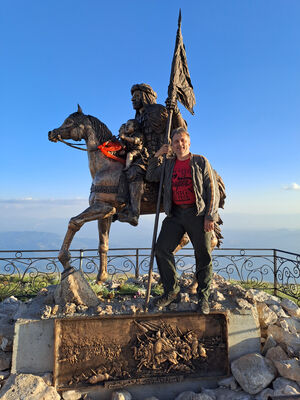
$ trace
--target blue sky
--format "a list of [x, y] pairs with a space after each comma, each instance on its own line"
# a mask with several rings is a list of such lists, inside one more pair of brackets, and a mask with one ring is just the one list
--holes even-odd
[[165, 103], [177, 25], [178, 9], [182, 8], [182, 29], [190, 72], [196, 96], [195, 117], [181, 108], [183, 116], [187, 120], [192, 142], [192, 151], [206, 156], [225, 181], [228, 198], [223, 215], [228, 227], [275, 228], [300, 228], [300, 161], [299, 154], [300, 134], [300, 3], [296, 0], [263, 0], [159, 1], [143, 2], [134, 0], [126, 1], [32, 1], [2, 0], [0, 4], [1, 69], [1, 148], [0, 169], [1, 173], [0, 218], [5, 222], [2, 228], [24, 226], [32, 227], [29, 219], [62, 218], [66, 220], [86, 207], [91, 182], [85, 153], [46, 140], [48, 131], [59, 126], [68, 115], [80, 104], [84, 112], [101, 119], [116, 135], [121, 124], [134, 116], [129, 93], [133, 83], [148, 82], [158, 94], [158, 103]]

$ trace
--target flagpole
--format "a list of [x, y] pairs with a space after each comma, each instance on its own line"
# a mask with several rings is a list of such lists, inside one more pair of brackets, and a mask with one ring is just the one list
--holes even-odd
[[[151, 252], [149, 264], [148, 281], [145, 304], [146, 310], [149, 303], [151, 290], [152, 278], [154, 259], [155, 246], [156, 242], [158, 226], [160, 209], [161, 200], [163, 183], [165, 171], [165, 161], [166, 155], [163, 156], [163, 161], [160, 179], [158, 195], [156, 207], [156, 212], [153, 232]], [[173, 113], [173, 109], [168, 110], [168, 117], [166, 131], [166, 143], [168, 143], [170, 135], [172, 120]]]

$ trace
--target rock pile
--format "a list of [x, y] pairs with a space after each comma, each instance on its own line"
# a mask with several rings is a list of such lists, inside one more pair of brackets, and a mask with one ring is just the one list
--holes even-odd
[[[214, 389], [202, 389], [200, 393], [191, 392], [184, 392], [177, 396], [175, 400], [246, 400], [250, 399], [267, 400], [269, 396], [300, 395], [300, 309], [293, 301], [286, 299], [280, 299], [263, 291], [253, 289], [245, 290], [241, 286], [230, 283], [220, 276], [215, 274], [212, 283], [212, 293], [210, 301], [212, 310], [221, 311], [240, 309], [250, 310], [258, 318], [261, 330], [261, 353], [247, 354], [231, 362], [231, 376], [218, 382], [218, 387]], [[69, 301], [61, 301], [64, 297], [63, 286], [59, 287], [51, 286], [42, 290], [34, 299], [24, 303], [11, 296], [0, 303], [0, 387], [0, 398], [4, 400], [12, 400], [25, 399], [36, 400], [41, 399], [48, 400], [57, 399], [74, 400], [82, 398], [89, 399], [89, 394], [83, 396], [75, 390], [65, 392], [61, 397], [52, 386], [52, 379], [49, 375], [40, 377], [29, 374], [10, 375], [10, 370], [12, 355], [12, 347], [15, 321], [19, 318], [47, 319], [59, 316], [90, 315], [135, 314], [144, 312], [144, 296], [147, 284], [147, 276], [143, 276], [138, 279], [131, 279], [127, 281], [139, 286], [139, 292], [135, 297], [127, 296], [96, 300], [92, 293], [85, 297], [78, 288], [79, 295], [72, 296], [67, 288]], [[171, 311], [190, 311], [196, 308], [197, 299], [189, 290], [192, 280], [192, 274], [183, 274], [180, 279], [181, 291], [181, 301], [170, 305]], [[115, 391], [112, 396], [112, 400], [128, 400], [132, 398], [129, 386], [128, 391]], [[115, 281], [106, 284], [107, 289], [117, 288], [120, 283]], [[158, 276], [154, 274], [154, 285], [158, 284]], [[146, 400], [158, 400], [155, 396]], [[71, 284], [76, 287], [75, 282], [71, 279]]]

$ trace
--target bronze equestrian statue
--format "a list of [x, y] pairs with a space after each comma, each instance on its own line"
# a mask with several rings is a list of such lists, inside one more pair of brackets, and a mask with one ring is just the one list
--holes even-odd
[[[119, 158], [116, 154], [112, 154], [112, 159], [98, 149], [102, 147], [108, 142], [117, 140], [106, 125], [93, 116], [85, 115], [78, 105], [78, 111], [68, 116], [60, 127], [49, 132], [48, 137], [50, 141], [55, 142], [71, 139], [77, 141], [85, 140], [87, 148], [90, 172], [92, 177], [92, 183], [88, 208], [78, 215], [70, 219], [65, 237], [58, 257], [65, 270], [73, 270], [69, 262], [71, 257], [69, 249], [76, 233], [86, 222], [98, 220], [100, 265], [97, 279], [98, 283], [105, 281], [107, 277], [107, 257], [110, 227], [113, 219], [117, 214], [122, 221], [122, 209], [126, 208], [125, 202], [117, 200], [119, 182], [122, 175], [124, 164], [115, 159]], [[133, 85], [132, 92], [133, 96], [132, 101], [138, 115], [136, 116], [143, 132], [146, 146], [150, 157], [163, 142], [164, 138], [167, 113], [165, 107], [155, 103], [156, 95], [148, 84]], [[123, 220], [139, 217], [139, 211], [143, 214], [155, 213], [156, 206], [155, 185], [147, 184], [143, 195], [144, 178], [146, 169], [145, 160], [141, 159], [133, 162], [127, 170], [128, 186], [133, 198], [132, 203], [128, 209], [137, 208], [138, 213], [134, 216], [132, 211], [123, 214]], [[175, 123], [185, 123], [180, 114], [176, 111]], [[219, 226], [215, 223], [218, 242], [222, 238]], [[188, 241], [183, 237], [183, 244]], [[175, 106], [169, 103], [170, 108]], [[150, 96], [153, 91], [154, 95]]]

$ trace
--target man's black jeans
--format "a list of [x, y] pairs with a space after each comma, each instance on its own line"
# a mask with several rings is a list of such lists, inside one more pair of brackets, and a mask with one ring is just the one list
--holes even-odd
[[204, 216], [196, 216], [196, 207], [182, 208], [175, 206], [171, 217], [167, 217], [163, 220], [161, 231], [159, 235], [155, 249], [155, 253], [158, 267], [164, 289], [165, 295], [173, 291], [177, 291], [179, 287], [177, 277], [173, 252], [179, 243], [184, 233], [187, 232], [194, 248], [196, 264], [196, 278], [198, 282], [198, 295], [200, 299], [204, 298], [208, 300], [212, 275], [211, 240], [211, 232], [204, 232]]

